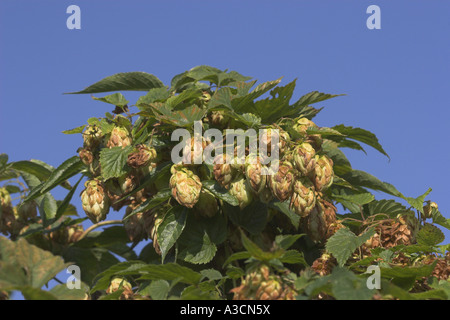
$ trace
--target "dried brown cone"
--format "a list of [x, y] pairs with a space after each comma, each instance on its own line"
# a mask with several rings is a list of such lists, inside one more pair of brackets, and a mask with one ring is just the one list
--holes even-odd
[[211, 111], [210, 115], [208, 117], [209, 122], [213, 127], [217, 128], [222, 129], [226, 128], [230, 120], [230, 118], [226, 115], [225, 115], [224, 111]]
[[374, 226], [376, 234], [364, 244], [366, 248], [371, 249], [378, 247], [391, 248], [400, 245], [410, 245], [415, 243], [415, 235], [417, 231], [417, 227], [415, 222], [415, 218], [409, 215], [400, 215], [394, 219], [387, 219], [375, 222], [372, 226]]
[[337, 266], [337, 262], [335, 258], [329, 254], [328, 253], [324, 253], [321, 257], [317, 258], [313, 263], [311, 267], [315, 272], [321, 276], [329, 275], [332, 271], [335, 266]]
[[437, 263], [433, 270], [432, 275], [434, 277], [438, 279], [439, 280], [448, 280], [450, 275], [450, 252], [447, 252], [446, 256], [443, 258], [439, 258], [435, 255], [430, 255], [424, 259], [424, 264], [429, 265], [437, 261]]
[[115, 211], [118, 211], [123, 207], [130, 204], [132, 200], [128, 198], [124, 198], [124, 194], [122, 190], [122, 186], [119, 184], [119, 180], [115, 178], [106, 181], [105, 185], [106, 191], [106, 193], [110, 201], [111, 208]]
[[133, 152], [128, 155], [127, 164], [130, 167], [135, 169], [147, 166], [153, 161], [157, 158], [157, 153], [155, 149], [146, 145], [142, 144], [138, 144], [140, 145], [135, 146]]
[[280, 201], [284, 201], [291, 197], [293, 190], [294, 183], [295, 177], [293, 166], [289, 161], [284, 161], [280, 163], [277, 172], [269, 177], [269, 186], [274, 196]]
[[87, 166], [88, 166], [93, 163], [94, 159], [94, 157], [93, 152], [86, 148], [82, 148], [79, 152], [79, 156], [82, 162]]

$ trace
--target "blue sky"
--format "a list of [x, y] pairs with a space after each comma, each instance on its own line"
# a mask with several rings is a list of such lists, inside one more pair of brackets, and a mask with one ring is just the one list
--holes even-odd
[[[316, 119], [318, 126], [332, 126], [341, 123], [370, 130], [376, 134], [392, 161], [368, 148], [368, 154], [345, 150], [354, 168], [368, 171], [382, 180], [394, 184], [404, 195], [417, 197], [430, 187], [434, 189], [428, 199], [437, 202], [442, 213], [450, 219], [449, 178], [450, 151], [448, 142], [450, 70], [450, 2], [433, 0], [397, 1], [374, 0], [266, 1], [161, 1], [49, 0], [33, 1], [1, 0], [0, 5], [0, 151], [9, 154], [12, 161], [36, 158], [56, 166], [73, 155], [81, 144], [81, 135], [66, 136], [60, 132], [84, 124], [89, 117], [100, 116], [110, 110], [108, 105], [91, 99], [88, 95], [63, 95], [64, 92], [77, 91], [105, 77], [119, 72], [142, 71], [154, 74], [167, 84], [173, 76], [194, 66], [204, 64], [235, 70], [263, 82], [284, 76], [282, 84], [298, 78], [294, 99], [313, 90], [330, 93], [343, 93], [347, 95], [318, 104], [325, 107]], [[66, 8], [73, 3], [81, 8], [81, 30], [69, 30], [66, 26]], [[381, 30], [368, 30], [366, 8], [373, 3], [381, 8]], [[136, 101], [137, 94], [124, 93], [128, 100]], [[62, 199], [64, 192], [57, 191], [56, 196]]]

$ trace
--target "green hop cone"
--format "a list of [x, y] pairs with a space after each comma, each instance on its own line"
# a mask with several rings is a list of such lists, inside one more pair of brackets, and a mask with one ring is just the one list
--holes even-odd
[[202, 190], [198, 201], [195, 205], [194, 208], [195, 212], [204, 217], [211, 217], [215, 216], [219, 209], [218, 204], [216, 198], [212, 194], [205, 190]]
[[252, 158], [248, 157], [246, 162], [245, 169], [245, 176], [251, 188], [255, 193], [259, 195], [263, 190], [265, 188], [267, 179], [267, 175], [262, 175], [263, 171], [263, 166], [259, 157]]
[[[217, 157], [216, 156], [215, 163], [213, 169], [213, 173], [216, 181], [221, 185], [227, 189], [229, 189], [231, 183], [236, 174], [236, 170], [232, 167], [231, 161], [228, 161], [229, 157], [228, 158], [226, 154], [224, 154]], [[217, 162], [220, 158], [221, 156], [222, 160], [222, 163]]]
[[293, 126], [294, 131], [295, 131], [301, 135], [306, 136], [307, 132], [307, 129], [311, 127], [314, 128], [318, 128], [318, 126], [312, 121], [306, 118], [302, 117], [295, 119], [295, 123]]
[[120, 147], [124, 148], [132, 144], [132, 140], [130, 136], [129, 132], [126, 127], [120, 126], [115, 126], [111, 132], [107, 135], [106, 146], [107, 148]]
[[432, 218], [433, 212], [433, 211], [438, 210], [438, 206], [437, 203], [429, 201], [427, 201], [427, 203], [423, 208], [423, 212], [422, 216], [424, 219], [428, 219]]
[[81, 194], [82, 206], [87, 216], [92, 222], [97, 223], [105, 219], [110, 207], [109, 204], [109, 199], [105, 193], [104, 189], [100, 181], [96, 179], [86, 181], [85, 186], [85, 190]]
[[251, 188], [246, 180], [244, 176], [240, 175], [237, 178], [231, 182], [229, 191], [231, 195], [235, 196], [237, 199], [241, 210], [243, 209], [251, 203], [253, 199]]
[[291, 206], [294, 210], [299, 216], [304, 217], [308, 216], [314, 208], [316, 203], [316, 198], [315, 194], [314, 187], [310, 181], [306, 178], [302, 178], [295, 181], [294, 186], [294, 191], [293, 195], [291, 199]]
[[332, 184], [334, 175], [333, 166], [333, 162], [328, 156], [324, 155], [320, 156], [316, 155], [315, 158], [315, 164], [314, 171], [310, 174], [315, 187], [318, 192], [324, 191], [329, 188]]
[[291, 196], [293, 189], [294, 180], [295, 178], [293, 165], [289, 161], [284, 161], [279, 163], [278, 171], [272, 175], [269, 176], [269, 186], [273, 194], [278, 200], [283, 201], [287, 200]]
[[151, 219], [150, 218], [149, 223], [146, 227], [146, 230], [147, 228], [149, 234], [149, 238], [152, 240], [153, 246], [155, 250], [158, 254], [161, 254], [161, 252], [158, 240], [158, 229], [164, 220], [165, 215], [166, 211], [167, 208], [163, 207], [160, 207], [152, 212]]
[[295, 148], [293, 154], [293, 159], [296, 169], [304, 176], [308, 175], [314, 171], [316, 162], [315, 155], [315, 149], [308, 143], [304, 142]]
[[109, 286], [106, 291], [107, 294], [111, 294], [119, 290], [120, 289], [124, 290], [123, 291], [120, 298], [121, 300], [123, 299], [128, 300], [126, 299], [132, 298], [133, 294], [132, 286], [131, 283], [126, 280], [122, 278], [116, 277], [111, 281]]
[[101, 143], [104, 136], [99, 126], [94, 125], [88, 125], [83, 133], [84, 147], [85, 148], [91, 150], [93, 150], [98, 147]]
[[171, 169], [172, 175], [169, 182], [169, 185], [172, 190], [172, 195], [177, 201], [181, 205], [186, 207], [191, 208], [199, 201], [200, 193], [202, 188], [202, 184], [199, 177], [190, 170], [179, 165], [173, 165]]

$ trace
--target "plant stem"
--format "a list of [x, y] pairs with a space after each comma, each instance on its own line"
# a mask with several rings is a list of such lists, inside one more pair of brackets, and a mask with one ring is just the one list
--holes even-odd
[[107, 221], [102, 221], [89, 227], [89, 228], [85, 230], [78, 240], [78, 241], [82, 240], [85, 236], [95, 229], [102, 226], [106, 225], [115, 224], [123, 224], [122, 220], [109, 220]]

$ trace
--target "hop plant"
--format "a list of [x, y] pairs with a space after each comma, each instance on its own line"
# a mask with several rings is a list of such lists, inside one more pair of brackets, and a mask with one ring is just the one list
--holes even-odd
[[120, 147], [124, 148], [132, 144], [132, 140], [129, 133], [128, 129], [122, 126], [115, 126], [112, 130], [107, 136], [106, 146], [107, 148]]
[[200, 194], [202, 187], [201, 179], [190, 170], [184, 167], [178, 165], [174, 165], [171, 169], [172, 176], [171, 176], [169, 184], [172, 191], [172, 195], [180, 205], [191, 208], [199, 201]]
[[252, 162], [250, 157], [248, 157], [246, 162], [245, 171], [245, 176], [252, 190], [258, 195], [265, 189], [267, 178], [266, 174], [263, 175], [263, 165], [261, 164], [261, 160], [258, 156]]
[[241, 210], [248, 206], [253, 200], [253, 196], [252, 193], [251, 188], [243, 175], [240, 175], [233, 180], [230, 185], [230, 189], [229, 191], [231, 195], [235, 196], [238, 201], [239, 205], [239, 207]]
[[93, 150], [99, 146], [101, 145], [103, 137], [104, 136], [101, 129], [96, 125], [88, 125], [83, 133], [84, 147], [85, 148], [89, 150]]
[[295, 177], [293, 165], [289, 161], [284, 161], [279, 164], [278, 171], [274, 174], [270, 176], [269, 181], [269, 185], [271, 190], [273, 194], [278, 200], [283, 201], [287, 200], [292, 194]]
[[103, 185], [100, 181], [96, 179], [92, 179], [85, 182], [85, 190], [81, 194], [82, 207], [88, 217], [92, 222], [97, 223], [105, 219], [110, 207], [109, 204], [109, 200], [105, 193]]
[[236, 170], [232, 167], [231, 163], [231, 159], [225, 154], [224, 154], [220, 157], [222, 157], [222, 163], [218, 162], [219, 157], [216, 157], [215, 165], [214, 165], [213, 169], [213, 173], [216, 181], [221, 185], [227, 189], [228, 189], [233, 179], [236, 175], [237, 174]]
[[316, 156], [315, 149], [309, 143], [303, 142], [294, 149], [293, 154], [293, 160], [295, 167], [303, 176], [307, 176], [311, 174], [315, 169], [316, 161], [315, 154]]
[[270, 274], [270, 269], [266, 266], [263, 265], [258, 269], [246, 275], [246, 276], [241, 282], [240, 286], [232, 289], [231, 291], [234, 295], [233, 300], [295, 300], [296, 293], [293, 287], [289, 285], [278, 275]]
[[312, 177], [313, 182], [316, 189], [318, 192], [324, 191], [332, 185], [334, 176], [333, 166], [333, 162], [328, 156], [324, 155], [320, 156], [316, 155], [315, 160], [315, 164], [314, 171]]
[[302, 217], [308, 216], [314, 208], [316, 203], [316, 198], [315, 194], [314, 187], [310, 181], [305, 178], [301, 178], [295, 181], [294, 186], [294, 191], [293, 195], [291, 199], [291, 205], [294, 209], [295, 213]]

